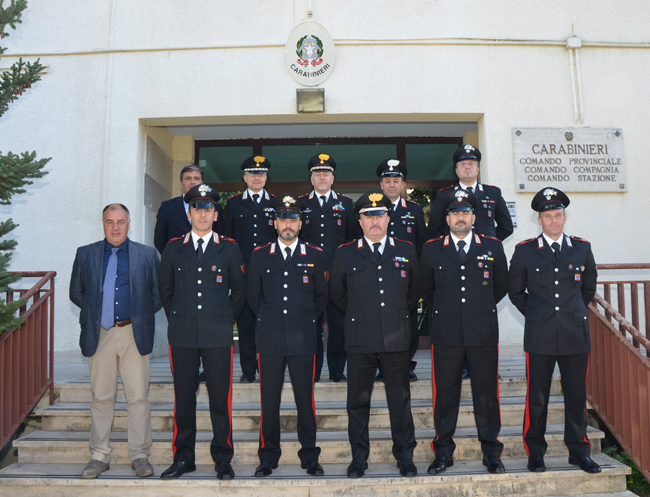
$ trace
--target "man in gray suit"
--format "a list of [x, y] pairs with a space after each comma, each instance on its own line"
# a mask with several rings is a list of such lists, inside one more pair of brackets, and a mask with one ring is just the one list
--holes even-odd
[[104, 240], [78, 248], [73, 266], [69, 292], [71, 301], [81, 309], [79, 322], [81, 326], [80, 345], [83, 355], [88, 357], [92, 398], [90, 409], [91, 414], [90, 445], [91, 459], [82, 472], [81, 478], [96, 478], [110, 467], [111, 448], [109, 443], [117, 385], [117, 375], [119, 370], [127, 399], [129, 457], [136, 475], [143, 478], [153, 475], [153, 468], [148, 459], [152, 442], [150, 408], [148, 398], [149, 376], [149, 355], [153, 348], [154, 332], [154, 315], [162, 307], [158, 289], [159, 260], [155, 249], [129, 240], [128, 235], [130, 221], [128, 209], [123, 204], [110, 204], [103, 209]]

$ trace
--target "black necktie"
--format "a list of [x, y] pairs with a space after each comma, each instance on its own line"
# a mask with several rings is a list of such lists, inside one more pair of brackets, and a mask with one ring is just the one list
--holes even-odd
[[258, 202], [258, 200], [260, 196], [260, 195], [256, 193], [252, 195], [254, 203], [257, 204]]
[[560, 250], [560, 246], [559, 243], [555, 242], [553, 242], [551, 246], [554, 252], [556, 262], [558, 259]]
[[458, 252], [461, 260], [463, 262], [465, 262], [467, 254], [466, 253], [464, 249], [466, 242], [462, 240], [459, 240], [457, 244], [458, 248]]
[[327, 201], [327, 197], [324, 195], [322, 195], [319, 197], [321, 201], [321, 206], [324, 207]]
[[203, 250], [202, 246], [204, 241], [201, 237], [197, 241], [197, 245], [196, 252], [199, 263], [201, 263], [203, 254]]
[[381, 261], [380, 260], [381, 255], [379, 251], [380, 245], [381, 247], [381, 242], [376, 242], [372, 244], [374, 248], [373, 252], [374, 254], [377, 262]]
[[285, 255], [286, 253], [285, 262], [288, 263], [289, 263], [291, 259], [291, 251], [290, 247], [285, 247]]
[[467, 187], [466, 190], [471, 193], [473, 193], [473, 187], [469, 186], [471, 187]]

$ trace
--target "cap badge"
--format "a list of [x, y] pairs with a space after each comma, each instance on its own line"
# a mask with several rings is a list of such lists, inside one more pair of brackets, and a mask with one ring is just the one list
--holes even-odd
[[209, 185], [203, 184], [201, 184], [198, 188], [198, 190], [202, 197], [204, 197], [209, 193], [213, 190], [212, 189]]
[[285, 207], [290, 207], [291, 205], [296, 203], [296, 199], [291, 196], [285, 196], [282, 200], [283, 204], [284, 202]]
[[465, 151], [467, 152], [471, 152], [475, 150], [475, 146], [474, 148], [471, 144], [466, 144], [464, 147]]
[[255, 167], [260, 167], [261, 163], [262, 163], [266, 160], [265, 157], [261, 156], [256, 156], [255, 155], [254, 160], [256, 163]]
[[319, 163], [323, 164], [330, 159], [330, 156], [326, 154], [321, 154], [317, 157], [319, 158], [321, 162]]
[[466, 190], [457, 190], [454, 195], [455, 195], [457, 201], [460, 202], [464, 201], [465, 199], [469, 197], [469, 196]]
[[377, 202], [381, 201], [383, 197], [383, 194], [379, 193], [373, 193], [369, 195], [369, 199], [372, 203], [372, 206], [375, 207], [377, 206]]
[[396, 167], [400, 164], [399, 160], [392, 159], [387, 162], [390, 171], [393, 171], [395, 167]]
[[543, 194], [547, 200], [551, 200], [552, 197], [556, 197], [558, 194], [559, 193], [555, 190], [551, 188], [548, 188], [543, 191]]

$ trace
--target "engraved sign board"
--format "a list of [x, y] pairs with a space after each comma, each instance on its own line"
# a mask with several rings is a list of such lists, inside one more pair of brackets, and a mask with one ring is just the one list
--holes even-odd
[[516, 192], [536, 192], [547, 186], [554, 186], [565, 192], [626, 192], [626, 174], [622, 130], [614, 128], [513, 128], [512, 132], [516, 187]]

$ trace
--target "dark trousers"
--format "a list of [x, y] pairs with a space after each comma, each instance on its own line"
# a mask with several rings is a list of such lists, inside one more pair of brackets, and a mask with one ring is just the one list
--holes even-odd
[[190, 463], [195, 462], [196, 424], [196, 391], [198, 387], [198, 369], [200, 358], [203, 362], [209, 401], [209, 408], [213, 432], [213, 437], [210, 447], [211, 456], [216, 463], [231, 462], [234, 453], [232, 441], [232, 369], [233, 347], [205, 348], [187, 348], [170, 346], [170, 360], [173, 377], [175, 398], [174, 405], [174, 428], [172, 441], [174, 461], [184, 461]]
[[320, 448], [316, 446], [316, 416], [314, 402], [313, 380], [315, 372], [315, 355], [279, 356], [259, 353], [258, 357], [261, 400], [259, 459], [263, 462], [277, 463], [281, 456], [280, 440], [281, 436], [280, 417], [280, 411], [281, 393], [284, 380], [286, 367], [288, 366], [298, 416], [297, 427], [298, 439], [301, 445], [298, 455], [302, 462], [317, 461], [320, 454]]
[[500, 407], [498, 391], [498, 345], [476, 347], [432, 345], [432, 372], [434, 424], [437, 436], [432, 443], [432, 448], [436, 456], [452, 457], [456, 446], [452, 438], [456, 429], [460, 403], [462, 382], [461, 373], [465, 356], [470, 372], [475, 420], [483, 454], [489, 456], [500, 456], [504, 446], [497, 438], [501, 429]]
[[346, 356], [344, 334], [344, 316], [333, 304], [328, 304], [326, 313], [327, 315], [328, 333], [327, 348], [327, 362], [330, 376], [339, 375], [344, 373], [346, 362]]
[[411, 409], [408, 351], [390, 352], [368, 354], [348, 353], [348, 392], [347, 396], [348, 430], [353, 460], [367, 461], [370, 451], [368, 426], [369, 422], [371, 397], [375, 375], [380, 360], [382, 362], [393, 444], [392, 453], [397, 460], [412, 459], [413, 451], [416, 445], [415, 432]]
[[547, 448], [545, 437], [548, 409], [548, 404], [554, 368], [556, 363], [559, 365], [564, 394], [565, 414], [564, 440], [569, 450], [569, 455], [573, 457], [583, 457], [591, 455], [591, 444], [587, 437], [586, 383], [588, 368], [589, 357], [588, 353], [556, 356], [526, 353], [527, 380], [528, 384], [524, 422], [524, 444], [529, 456], [543, 456]]
[[242, 369], [242, 373], [255, 374], [257, 366], [256, 348], [255, 339], [255, 317], [247, 302], [246, 303], [237, 321], [237, 325], [239, 341], [240, 364]]
[[321, 373], [322, 371], [324, 350], [323, 349], [323, 322], [322, 318], [318, 321], [317, 334], [317, 345], [316, 358], [315, 381], [316, 379], [320, 380]]
[[[418, 349], [419, 343], [418, 316], [418, 313], [417, 308], [412, 312], [410, 313], [411, 333], [411, 338], [409, 350], [409, 365], [410, 371], [414, 371], [417, 365], [417, 361], [413, 360], [416, 353]], [[381, 362], [378, 368], [379, 372], [383, 374], [382, 371], [382, 367]]]

